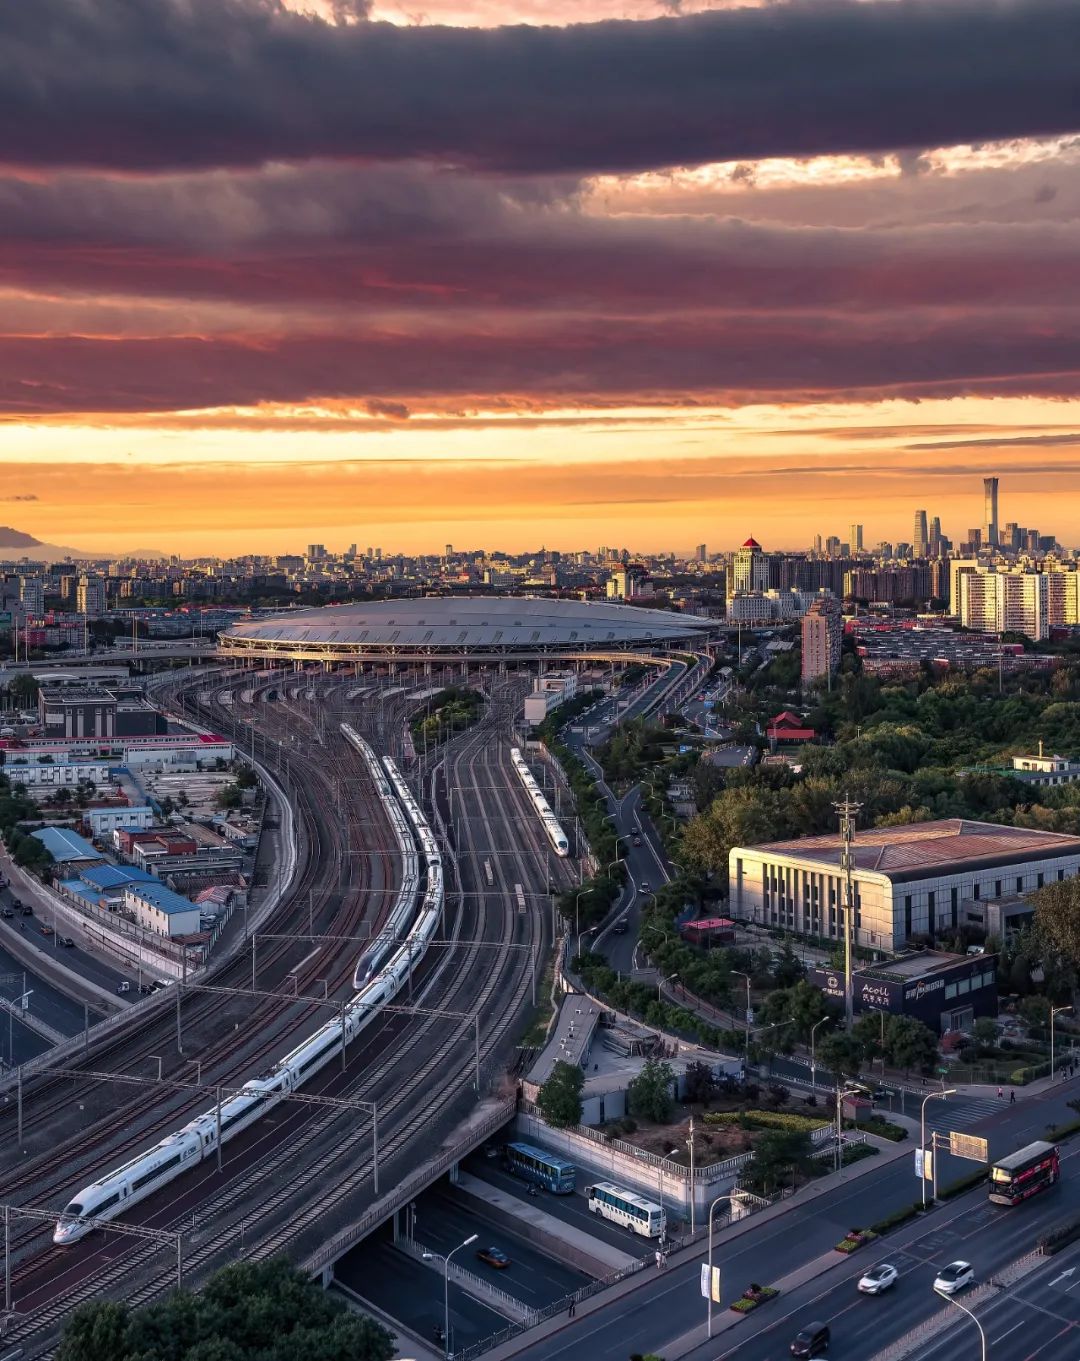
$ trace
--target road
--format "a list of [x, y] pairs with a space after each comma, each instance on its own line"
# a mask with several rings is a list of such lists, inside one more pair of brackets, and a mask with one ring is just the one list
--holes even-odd
[[[1076, 1355], [1080, 1324], [1080, 1245], [1074, 1245], [1048, 1260], [1035, 1274], [976, 1308], [976, 1315], [985, 1332], [990, 1356], [996, 1361], [1052, 1361]], [[944, 1361], [959, 1354], [976, 1356], [978, 1343], [975, 1324], [961, 1317], [957, 1327], [942, 1333], [910, 1356], [909, 1361]]]
[[[0, 932], [0, 998], [17, 999], [29, 991], [28, 1009], [31, 1016], [40, 1018], [48, 1027], [65, 1035], [82, 1034], [87, 1017], [83, 1004], [68, 997], [50, 982], [23, 967], [19, 960], [3, 946], [4, 934]], [[8, 1063], [21, 1064], [50, 1046], [49, 1042], [33, 1030], [32, 1025], [20, 1026], [16, 1020], [15, 1032], [22, 1031], [22, 1040], [15, 1034], [14, 1053], [9, 1054], [7, 1021], [0, 1015], [0, 1053]], [[91, 1025], [100, 1019], [100, 1014], [90, 1010], [88, 1018]]]
[[[1056, 1189], [1013, 1211], [990, 1206], [982, 1187], [940, 1207], [928, 1217], [894, 1232], [860, 1262], [839, 1259], [839, 1284], [826, 1278], [791, 1291], [755, 1316], [740, 1322], [729, 1336], [692, 1352], [693, 1361], [737, 1356], [737, 1361], [771, 1361], [786, 1353], [790, 1337], [808, 1311], [832, 1319], [831, 1309], [881, 1305], [872, 1334], [875, 1347], [923, 1317], [920, 1286], [897, 1291], [893, 1299], [853, 1300], [852, 1275], [875, 1260], [889, 1260], [903, 1252], [910, 1271], [967, 1256], [985, 1273], [1021, 1255], [1046, 1225], [1080, 1209], [1080, 1147], [1063, 1146], [1064, 1179]], [[718, 1246], [715, 1259], [723, 1270], [724, 1298], [730, 1300], [751, 1283], [771, 1284], [830, 1253], [848, 1229], [867, 1225], [912, 1202], [919, 1193], [910, 1156], [906, 1156], [842, 1183], [826, 1195], [797, 1204], [778, 1218], [753, 1226]], [[625, 1361], [633, 1351], [664, 1353], [678, 1339], [704, 1324], [704, 1303], [698, 1290], [701, 1253], [655, 1276], [650, 1271], [630, 1294], [608, 1297], [607, 1303], [551, 1336], [522, 1347], [522, 1361]], [[1078, 1079], [1043, 1095], [1002, 1108], [975, 1127], [989, 1139], [991, 1156], [998, 1156], [1044, 1135], [1047, 1125], [1076, 1117], [1065, 1101], [1080, 1091]], [[829, 1356], [865, 1361], [872, 1351], [846, 1349], [837, 1342]], [[944, 1182], [973, 1167], [942, 1158], [941, 1176]], [[925, 1305], [935, 1304], [930, 1285], [926, 1285]], [[896, 1325], [880, 1322], [896, 1309]]]

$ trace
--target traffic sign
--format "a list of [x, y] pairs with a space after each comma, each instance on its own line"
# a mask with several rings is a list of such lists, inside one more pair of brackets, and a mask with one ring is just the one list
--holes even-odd
[[953, 1156], [984, 1163], [988, 1161], [988, 1140], [983, 1137], [949, 1131], [949, 1151]]

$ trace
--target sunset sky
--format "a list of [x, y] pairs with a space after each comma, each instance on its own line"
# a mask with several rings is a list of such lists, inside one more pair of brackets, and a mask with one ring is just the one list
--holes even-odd
[[419, 551], [455, 546], [722, 548], [753, 534], [767, 547], [798, 547], [862, 521], [867, 540], [910, 538], [914, 509], [925, 508], [955, 540], [981, 521], [981, 475], [1001, 476], [1001, 516], [1080, 544], [1080, 111], [1076, 96], [1080, 6], [1071, 0], [798, 0], [752, 7], [681, 0], [151, 0], [15, 0], [0, 6], [0, 523], [87, 550], [150, 548], [186, 554], [293, 551], [313, 541]]

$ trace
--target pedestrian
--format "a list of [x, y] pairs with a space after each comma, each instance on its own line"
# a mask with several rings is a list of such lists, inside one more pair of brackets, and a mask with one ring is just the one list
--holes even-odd
[[663, 1265], [663, 1254], [658, 1248], [655, 1253], [655, 1258], [657, 1270], [660, 1271]]
[[1015, 1104], [1016, 1100], [1016, 1095], [1015, 1090], [1010, 1089], [1010, 1104]]
[[1004, 1095], [1003, 1088], [1000, 1086], [998, 1086], [997, 1091], [997, 1095], [998, 1099], [1003, 1099]]
[[575, 1315], [576, 1309], [576, 1299], [571, 1298], [568, 1310], [568, 1317], [572, 1319]]

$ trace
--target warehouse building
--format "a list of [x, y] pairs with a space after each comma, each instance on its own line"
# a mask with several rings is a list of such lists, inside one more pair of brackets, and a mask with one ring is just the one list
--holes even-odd
[[[996, 974], [997, 956], [985, 955], [973, 957], [920, 950], [877, 967], [858, 969], [853, 972], [853, 1000], [856, 1013], [872, 1011], [909, 1016], [919, 1020], [940, 1034], [958, 1030], [969, 1031], [978, 1015], [996, 1017], [998, 1009]], [[844, 981], [842, 973], [824, 968], [810, 968], [807, 979], [835, 1001], [844, 1002]]]
[[[1080, 837], [960, 819], [951, 819], [896, 827], [872, 828], [855, 834], [853, 884], [856, 944], [891, 954], [902, 950], [913, 937], [934, 937], [941, 932], [967, 926], [981, 930], [989, 903], [1011, 899], [1080, 872]], [[841, 840], [838, 833], [731, 850], [729, 861], [731, 916], [802, 935], [842, 939], [843, 878], [840, 866]]]

